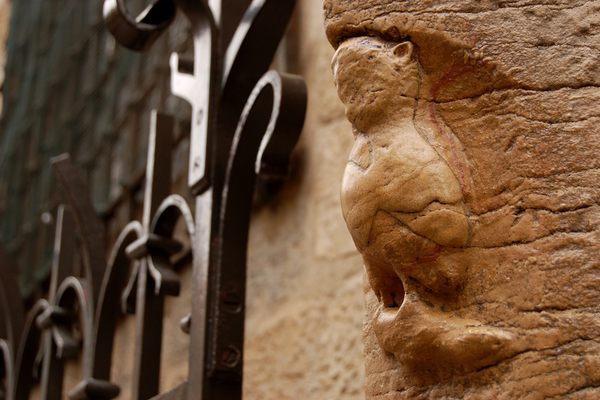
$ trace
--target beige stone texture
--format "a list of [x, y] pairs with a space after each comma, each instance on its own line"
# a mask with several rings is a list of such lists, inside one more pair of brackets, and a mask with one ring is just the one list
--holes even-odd
[[366, 361], [366, 393], [368, 399], [600, 399], [600, 263], [597, 258], [600, 251], [600, 138], [598, 134], [600, 66], [600, 2], [547, 0], [499, 1], [453, 1], [324, 0], [327, 34], [336, 51], [333, 61], [333, 74], [355, 138], [342, 184], [342, 206], [347, 225], [364, 260], [369, 284], [366, 288], [368, 315], [365, 331]]
[[345, 227], [340, 207], [339, 188], [345, 165], [345, 157], [352, 145], [352, 139], [348, 132], [350, 126], [344, 117], [343, 107], [337, 99], [333, 80], [328, 71], [333, 51], [323, 39], [323, 16], [320, 2], [313, 0], [299, 1], [296, 18], [298, 72], [307, 80], [309, 98], [307, 119], [297, 153], [302, 165], [272, 204], [258, 211], [252, 221], [249, 249], [249, 268], [247, 329], [244, 398], [260, 400], [289, 400], [364, 399], [364, 364], [361, 330], [364, 318], [362, 262]]

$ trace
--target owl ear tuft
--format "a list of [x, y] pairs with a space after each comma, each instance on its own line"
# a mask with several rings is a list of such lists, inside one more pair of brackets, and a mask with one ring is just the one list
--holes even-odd
[[393, 48], [393, 52], [396, 57], [402, 62], [404, 63], [410, 60], [411, 59], [414, 47], [412, 43], [410, 41], [406, 41], [398, 44]]

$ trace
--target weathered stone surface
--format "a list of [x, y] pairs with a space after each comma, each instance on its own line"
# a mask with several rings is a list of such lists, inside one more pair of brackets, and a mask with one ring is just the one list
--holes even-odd
[[600, 394], [600, 293], [597, 289], [600, 278], [600, 168], [598, 128], [600, 85], [600, 1], [450, 1], [324, 0], [328, 38], [337, 50], [333, 60], [333, 72], [348, 118], [353, 125], [355, 141], [342, 183], [342, 205], [347, 225], [364, 260], [370, 286], [366, 290], [369, 316], [366, 327], [367, 397], [371, 399], [490, 398], [598, 398]]
[[339, 184], [345, 168], [345, 156], [352, 146], [352, 138], [347, 133], [350, 127], [344, 116], [343, 108], [337, 99], [333, 78], [327, 73], [333, 52], [323, 35], [323, 18], [320, 0], [298, 1], [295, 25], [297, 36], [288, 41], [287, 51], [291, 59], [297, 59], [295, 72], [306, 78], [309, 96], [307, 116], [292, 177], [273, 201], [253, 215], [249, 241], [245, 372], [244, 379], [244, 399], [253, 400], [355, 400], [364, 399], [364, 362], [361, 332], [364, 316], [361, 261], [344, 224], [340, 207]]

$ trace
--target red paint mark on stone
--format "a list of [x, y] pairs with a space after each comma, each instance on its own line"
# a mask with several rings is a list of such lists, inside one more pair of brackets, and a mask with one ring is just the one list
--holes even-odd
[[[434, 125], [439, 138], [441, 139], [449, 150], [451, 158], [448, 160], [453, 166], [460, 184], [464, 193], [466, 190], [467, 183], [466, 174], [467, 168], [463, 160], [462, 154], [458, 150], [461, 145], [453, 134], [440, 119], [434, 102], [429, 102], [429, 116]], [[431, 87], [430, 96], [434, 101], [441, 90], [450, 86], [458, 78], [473, 70], [473, 66], [469, 65], [454, 65], [450, 70], [446, 72], [436, 84]]]
[[436, 245], [434, 249], [431, 253], [427, 254], [417, 257], [415, 264], [417, 265], [419, 264], [432, 263], [436, 261], [441, 255], [443, 251], [444, 247], [440, 245]]

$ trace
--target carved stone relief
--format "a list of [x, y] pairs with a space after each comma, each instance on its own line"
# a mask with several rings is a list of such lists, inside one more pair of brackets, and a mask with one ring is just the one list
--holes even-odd
[[324, 0], [327, 34], [336, 51], [332, 63], [335, 81], [355, 138], [342, 184], [342, 209], [351, 235], [364, 260], [368, 284], [367, 294], [368, 318], [366, 326], [367, 394], [368, 399], [462, 398], [466, 399], [565, 398], [600, 398], [600, 260], [600, 137], [598, 128], [600, 89], [600, 1], [446, 1]]

